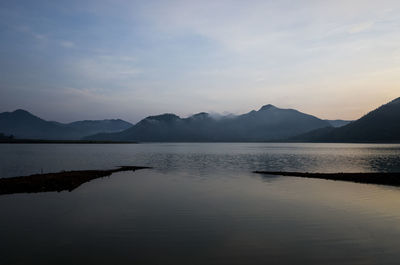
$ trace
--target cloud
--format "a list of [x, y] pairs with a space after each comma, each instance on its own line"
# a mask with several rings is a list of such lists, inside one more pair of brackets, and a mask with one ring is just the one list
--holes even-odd
[[100, 55], [98, 56], [89, 56], [75, 60], [71, 64], [71, 68], [75, 70], [77, 74], [93, 82], [102, 81], [106, 80], [110, 81], [114, 80], [115, 81], [122, 82], [136, 77], [144, 72], [134, 64], [133, 57], [125, 56], [121, 56]]
[[[375, 21], [385, 19], [389, 11], [382, 6], [398, 7], [398, 2], [389, 0], [380, 2], [370, 1], [276, 1], [236, 1], [232, 0], [210, 1], [177, 1], [160, 2], [152, 5], [145, 11], [143, 16], [155, 26], [157, 30], [172, 37], [178, 37], [190, 34], [198, 35], [220, 46], [222, 51], [243, 54], [257, 54], [263, 56], [275, 55], [279, 53], [285, 56], [302, 52], [303, 46], [323, 41], [334, 43], [338, 41], [342, 34], [349, 33], [353, 34], [367, 31], [374, 27]], [[339, 41], [346, 41], [344, 38]]]
[[60, 41], [60, 45], [65, 48], [74, 48], [76, 46], [74, 42], [70, 41]]
[[16, 27], [17, 31], [25, 33], [38, 40], [47, 40], [47, 36], [43, 34], [38, 33], [33, 30], [28, 26], [24, 25]]
[[33, 33], [32, 31], [32, 36], [37, 39], [40, 40], [44, 40], [48, 38], [44, 35], [42, 34]]
[[349, 27], [351, 28], [348, 29], [348, 33], [355, 34], [355, 33], [359, 33], [367, 31], [371, 29], [375, 23], [372, 21], [368, 21], [370, 22], [365, 22], [356, 24]]

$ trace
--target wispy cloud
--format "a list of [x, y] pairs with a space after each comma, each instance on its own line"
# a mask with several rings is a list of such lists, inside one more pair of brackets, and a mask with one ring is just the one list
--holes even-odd
[[17, 31], [27, 34], [37, 40], [47, 40], [47, 36], [43, 34], [37, 32], [32, 29], [28, 26], [24, 25], [25, 26], [20, 26], [16, 27]]
[[111, 80], [120, 82], [127, 79], [131, 79], [144, 72], [133, 63], [133, 58], [126, 56], [118, 57], [120, 56], [100, 55], [101, 56], [93, 55], [95, 56], [84, 57], [86, 58], [75, 59], [71, 62], [71, 66], [77, 73], [79, 75], [91, 80]]
[[64, 41], [60, 41], [60, 45], [65, 48], [74, 48], [76, 46], [74, 42], [70, 41], [68, 41], [62, 40]]
[[349, 33], [357, 33], [364, 32], [369, 30], [373, 27], [374, 23], [373, 21], [367, 21], [369, 22], [364, 22], [360, 23], [350, 26], [350, 28], [348, 30]]

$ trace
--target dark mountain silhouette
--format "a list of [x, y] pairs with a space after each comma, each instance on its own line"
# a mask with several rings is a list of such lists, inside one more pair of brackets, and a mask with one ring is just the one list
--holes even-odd
[[104, 120], [88, 120], [78, 121], [67, 124], [67, 126], [81, 132], [81, 134], [86, 136], [88, 135], [95, 134], [101, 132], [107, 133], [116, 132], [122, 131], [134, 125], [130, 123], [120, 119], [106, 119]]
[[292, 140], [299, 141], [322, 142], [400, 142], [400, 97], [372, 111], [361, 118], [342, 127], [338, 128], [324, 128], [312, 131], [292, 138]]
[[13, 112], [8, 112], [0, 113], [0, 132], [7, 135], [12, 135], [16, 138], [23, 139], [45, 139], [70, 140], [81, 139], [82, 137], [101, 132], [115, 132], [125, 130], [133, 125], [122, 120], [106, 120], [84, 121], [80, 121], [67, 124], [44, 120], [24, 110], [19, 109]]
[[9, 140], [14, 138], [14, 136], [12, 135], [6, 135], [2, 133], [0, 133], [0, 140]]
[[93, 140], [135, 141], [150, 142], [171, 142], [175, 141], [180, 142], [194, 141], [198, 142], [215, 141], [220, 141], [224, 142], [233, 141], [269, 141], [286, 138], [318, 128], [330, 126], [329, 122], [322, 120], [310, 115], [291, 109], [281, 109], [271, 105], [265, 105], [259, 110], [236, 116], [234, 115], [223, 116], [215, 118], [207, 113], [199, 113], [187, 118], [181, 118], [174, 114], [164, 114], [145, 118], [132, 127], [124, 131], [117, 133], [99, 134], [87, 137], [84, 139]]

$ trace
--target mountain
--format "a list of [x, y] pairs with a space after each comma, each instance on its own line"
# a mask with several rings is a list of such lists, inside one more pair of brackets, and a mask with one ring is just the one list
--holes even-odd
[[81, 134], [86, 136], [88, 135], [95, 134], [101, 132], [107, 133], [116, 132], [122, 131], [134, 125], [130, 123], [120, 119], [107, 119], [105, 120], [88, 120], [78, 121], [66, 124], [69, 127], [81, 132]]
[[73, 131], [65, 127], [59, 123], [46, 121], [24, 110], [19, 109], [13, 112], [5, 112], [0, 114], [0, 132], [5, 134], [14, 135], [15, 138], [47, 139], [54, 139], [54, 135], [64, 136], [65, 133], [71, 134]]
[[324, 128], [312, 131], [292, 138], [292, 140], [298, 141], [319, 142], [400, 142], [400, 97], [374, 110], [357, 120], [339, 128]]
[[84, 138], [90, 140], [107, 140], [130, 141], [153, 142], [186, 142], [190, 141], [199, 142], [216, 141], [220, 142], [259, 141], [271, 141], [286, 138], [318, 128], [330, 126], [329, 122], [322, 120], [310, 115], [291, 109], [281, 109], [271, 105], [265, 105], [257, 111], [254, 110], [248, 113], [236, 116], [234, 115], [223, 116], [215, 118], [209, 114], [204, 112], [196, 114], [187, 118], [181, 118], [174, 114], [169, 113], [145, 118], [129, 129], [116, 133], [104, 133], [91, 136]]
[[84, 121], [80, 121], [67, 124], [44, 120], [24, 110], [19, 109], [13, 112], [8, 112], [0, 113], [0, 133], [8, 135], [12, 135], [16, 138], [23, 139], [29, 139], [70, 140], [81, 139], [82, 137], [101, 132], [115, 132], [125, 130], [133, 125], [122, 120], [106, 120]]
[[337, 127], [341, 127], [346, 125], [352, 122], [352, 121], [347, 120], [343, 120], [337, 119], [339, 120], [324, 120], [330, 123], [328, 124], [332, 125], [331, 126], [336, 128]]

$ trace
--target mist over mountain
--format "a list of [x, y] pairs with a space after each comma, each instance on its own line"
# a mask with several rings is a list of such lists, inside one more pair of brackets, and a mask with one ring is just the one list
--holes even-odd
[[313, 142], [400, 142], [400, 97], [374, 110], [357, 120], [339, 128], [321, 128], [292, 138], [291, 140]]
[[91, 120], [79, 121], [66, 124], [57, 122], [44, 120], [24, 110], [19, 109], [15, 111], [0, 113], [0, 133], [7, 135], [13, 135], [15, 138], [26, 139], [73, 140], [80, 139], [85, 136], [102, 132], [117, 132], [128, 128], [133, 125], [120, 119], [114, 120]]
[[344, 126], [352, 122], [353, 121], [347, 120], [342, 120], [339, 119], [335, 120], [326, 120], [332, 127], [336, 127], [335, 128]]
[[329, 122], [320, 119], [311, 115], [305, 114], [293, 109], [281, 109], [269, 104], [264, 106], [257, 111], [254, 110], [248, 113], [241, 115], [229, 115], [216, 118], [205, 112], [199, 113], [186, 118], [181, 118], [174, 114], [164, 114], [145, 118], [129, 129], [116, 133], [107, 133], [99, 134], [87, 137], [84, 139], [93, 140], [130, 141], [153, 142], [185, 142], [192, 141], [197, 142], [216, 141], [220, 142], [259, 141], [269, 141], [287, 138], [296, 135], [319, 128], [330, 126]]

